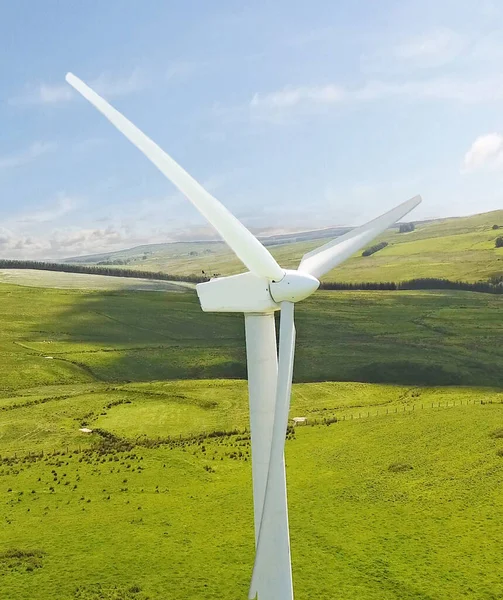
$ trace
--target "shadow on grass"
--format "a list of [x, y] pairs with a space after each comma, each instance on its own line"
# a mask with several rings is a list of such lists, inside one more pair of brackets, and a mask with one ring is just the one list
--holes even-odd
[[[462, 385], [503, 386], [502, 353], [499, 349], [502, 327], [500, 317], [501, 299], [473, 293], [355, 292], [322, 292], [297, 307], [298, 344], [295, 367], [295, 381], [316, 381], [333, 380], [425, 385]], [[27, 346], [35, 352], [52, 355], [55, 360], [67, 361], [93, 375], [95, 379], [109, 382], [201, 378], [246, 378], [243, 316], [238, 314], [202, 313], [195, 293], [96, 292], [90, 293], [65, 291], [66, 302], [34, 332], [29, 333]], [[41, 292], [39, 302], [45, 301]]]

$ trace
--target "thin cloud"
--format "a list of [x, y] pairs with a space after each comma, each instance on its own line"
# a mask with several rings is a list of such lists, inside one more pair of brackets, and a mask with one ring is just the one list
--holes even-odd
[[19, 95], [9, 99], [9, 104], [16, 106], [43, 105], [51, 105], [65, 103], [70, 101], [75, 97], [70, 87], [65, 84], [52, 84], [42, 83], [37, 85], [27, 85], [24, 91]]
[[18, 233], [6, 228], [0, 228], [0, 250], [3, 256], [10, 258], [33, 258], [37, 259], [60, 258], [71, 255], [78, 255], [117, 250], [127, 246], [131, 241], [124, 231], [109, 226], [105, 228], [95, 228], [79, 229], [75, 228], [57, 229], [46, 235], [26, 235], [22, 233]]
[[[503, 77], [499, 76], [468, 80], [455, 78], [441, 77], [424, 80], [398, 82], [377, 80], [369, 81], [361, 86], [350, 88], [335, 84], [316, 86], [289, 86], [273, 92], [254, 94], [248, 105], [251, 116], [265, 118], [279, 122], [283, 117], [300, 112], [307, 112], [344, 103], [368, 102], [401, 98], [411, 101], [452, 101], [467, 104], [478, 104], [503, 101]], [[228, 112], [237, 112], [235, 108]]]
[[[57, 105], [67, 103], [78, 97], [67, 83], [55, 84], [42, 83], [37, 85], [28, 85], [25, 90], [21, 95], [12, 98], [8, 101], [12, 105], [20, 106], [27, 105]], [[127, 95], [140, 91], [148, 85], [147, 79], [139, 69], [135, 69], [133, 72], [125, 76], [115, 76], [108, 73], [103, 73], [96, 78], [89, 80], [88, 84], [100, 94], [109, 97], [115, 97]]]
[[191, 76], [202, 66], [204, 66], [204, 63], [200, 63], [193, 61], [178, 60], [179, 61], [172, 61], [166, 70], [165, 75], [167, 80], [170, 81], [180, 79], [185, 79]]
[[147, 85], [147, 81], [144, 75], [139, 69], [135, 69], [129, 76], [114, 76], [108, 73], [104, 73], [90, 82], [91, 87], [104, 96], [113, 97], [128, 95], [143, 90]]
[[292, 87], [286, 87], [278, 91], [264, 94], [255, 93], [250, 103], [251, 108], [255, 109], [259, 109], [263, 108], [268, 109], [278, 109], [294, 107], [304, 103], [311, 104], [331, 104], [342, 101], [345, 95], [345, 91], [339, 86], [332, 84], [327, 85]]
[[496, 133], [491, 133], [485, 135], [479, 136], [474, 142], [464, 157], [463, 164], [461, 169], [463, 173], [478, 171], [487, 168], [493, 170], [503, 168], [503, 135]]
[[382, 73], [390, 73], [409, 72], [413, 69], [429, 69], [441, 67], [451, 63], [465, 52], [470, 44], [469, 38], [447, 28], [437, 28], [417, 35], [399, 39], [394, 43], [381, 45], [374, 50], [366, 53], [361, 58], [362, 69], [367, 72]]
[[7, 170], [16, 168], [27, 164], [48, 153], [55, 151], [58, 145], [53, 142], [42, 142], [38, 141], [33, 143], [25, 150], [21, 152], [8, 155], [0, 156], [0, 170]]
[[30, 223], [34, 224], [39, 223], [46, 223], [54, 221], [76, 210], [82, 204], [77, 199], [61, 194], [60, 194], [55, 203], [52, 205], [40, 210], [31, 212], [29, 214], [21, 216], [14, 220], [18, 223]]
[[368, 101], [396, 97], [406, 97], [412, 100], [433, 100], [454, 101], [467, 104], [483, 103], [501, 101], [503, 97], [503, 78], [499, 76], [469, 80], [454, 78], [442, 77], [421, 81], [394, 82], [372, 81], [353, 92], [354, 99]]

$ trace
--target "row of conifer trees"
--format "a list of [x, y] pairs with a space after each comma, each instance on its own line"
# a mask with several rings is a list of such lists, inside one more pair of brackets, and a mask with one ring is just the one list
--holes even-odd
[[445, 289], [470, 291], [499, 294], [503, 294], [503, 281], [498, 281], [499, 277], [491, 281], [467, 282], [436, 278], [420, 278], [397, 282], [360, 282], [356, 283], [336, 282], [322, 282], [319, 289], [334, 290], [426, 290]]
[[[489, 281], [480, 281], [474, 283], [437, 278], [421, 278], [398, 282], [362, 282], [356, 283], [336, 282], [322, 282], [319, 289], [332, 290], [422, 290], [447, 289], [472, 291], [499, 294], [503, 294], [503, 276], [499, 277], [494, 277]], [[193, 283], [208, 281], [208, 277], [195, 275], [178, 275], [165, 273], [113, 267], [107, 266], [55, 263], [24, 260], [10, 260], [0, 259], [0, 269], [28, 269], [110, 276], [117, 277], [137, 278], [166, 281], [181, 281]]]
[[160, 272], [145, 271], [107, 266], [102, 266], [78, 264], [70, 264], [21, 260], [10, 260], [0, 259], [0, 269], [29, 269], [61, 272], [74, 273], [120, 277], [149, 279], [167, 281], [180, 281], [196, 283], [207, 281], [206, 277], [191, 275], [177, 275]]

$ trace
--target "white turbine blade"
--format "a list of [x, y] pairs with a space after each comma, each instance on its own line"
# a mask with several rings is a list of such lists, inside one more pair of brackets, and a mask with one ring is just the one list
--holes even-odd
[[258, 276], [265, 277], [273, 281], [278, 281], [283, 278], [284, 272], [269, 252], [241, 222], [235, 217], [217, 200], [212, 196], [180, 166], [156, 144], [120, 113], [72, 73], [68, 73], [65, 80], [95, 107], [161, 171], [192, 203], [217, 231], [238, 257], [250, 271]]
[[312, 251], [303, 256], [298, 270], [319, 278], [350, 257], [397, 221], [402, 218], [417, 206], [421, 201], [420, 195], [415, 197], [403, 203], [379, 217]]
[[[284, 593], [280, 600], [294, 599], [291, 584], [290, 548], [287, 507], [284, 500], [286, 496], [285, 489], [286, 484], [283, 466], [284, 447], [288, 424], [292, 382], [295, 346], [294, 303], [289, 302], [281, 302], [278, 374], [274, 419], [268, 473], [261, 520], [257, 542], [256, 555], [248, 598], [253, 599], [258, 594], [261, 599], [263, 589], [278, 588], [278, 583]], [[274, 579], [274, 586], [269, 582]], [[282, 581], [278, 582], [279, 577]]]

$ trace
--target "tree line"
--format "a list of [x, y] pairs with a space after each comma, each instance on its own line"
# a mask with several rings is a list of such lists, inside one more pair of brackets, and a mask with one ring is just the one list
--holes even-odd
[[368, 248], [362, 252], [362, 256], [364, 257], [369, 256], [388, 246], [388, 242], [384, 241], [383, 241]]
[[[339, 282], [322, 282], [319, 289], [332, 290], [416, 290], [451, 289], [499, 294], [503, 294], [503, 276], [493, 276], [489, 281], [480, 281], [474, 283], [437, 278], [420, 278], [397, 282], [359, 282], [355, 283]], [[179, 275], [157, 272], [88, 265], [42, 262], [38, 261], [0, 259], [0, 269], [28, 269], [61, 272], [119, 277], [135, 278], [166, 281], [180, 281], [194, 283], [201, 283], [209, 280], [208, 276], [188, 275]]]
[[71, 273], [98, 275], [116, 277], [136, 278], [167, 281], [180, 281], [194, 283], [198, 283], [208, 281], [208, 277], [193, 275], [179, 275], [157, 272], [118, 268], [107, 266], [72, 264], [45, 262], [25, 260], [12, 260], [0, 259], [0, 269], [29, 269]]
[[400, 282], [360, 282], [356, 283], [336, 282], [322, 282], [319, 289], [332, 290], [427, 290], [441, 289], [460, 290], [489, 293], [498, 294], [503, 294], [503, 277], [496, 277], [489, 281], [481, 281], [473, 283], [461, 281], [454, 281], [446, 279], [434, 278], [421, 278], [408, 280]]

